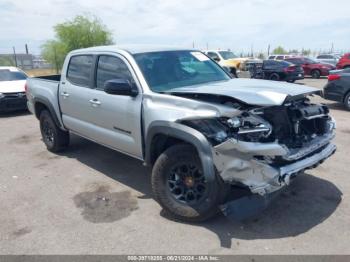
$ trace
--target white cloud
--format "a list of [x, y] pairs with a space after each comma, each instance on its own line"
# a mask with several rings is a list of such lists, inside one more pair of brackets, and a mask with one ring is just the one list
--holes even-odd
[[150, 0], [146, 1], [132, 0], [86, 0], [66, 1], [52, 0], [32, 1], [20, 0], [12, 1], [0, 0], [0, 52], [9, 52], [14, 44], [21, 50], [26, 42], [37, 52], [41, 43], [54, 36], [52, 27], [56, 24], [71, 18], [78, 14], [87, 13], [96, 14], [112, 31], [117, 43], [141, 43], [191, 45], [194, 40], [198, 47], [204, 48], [208, 41], [210, 47], [230, 48], [238, 52], [242, 50], [247, 51], [253, 45], [255, 50], [265, 50], [269, 43], [273, 46], [282, 45], [288, 48], [302, 48], [323, 49], [330, 48], [332, 41], [337, 49], [349, 49], [350, 45], [349, 40], [350, 30], [349, 26], [350, 19], [349, 15], [350, 5], [349, 0], [335, 0], [330, 4], [329, 0], [319, 0], [315, 1], [307, 0], [282, 1], [274, 0], [247, 0], [243, 1], [233, 0], [195, 0], [191, 1], [179, 0]]

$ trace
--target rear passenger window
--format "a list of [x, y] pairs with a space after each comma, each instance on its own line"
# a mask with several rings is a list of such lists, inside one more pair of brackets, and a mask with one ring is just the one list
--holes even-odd
[[88, 87], [90, 82], [91, 68], [92, 70], [93, 60], [93, 56], [89, 55], [78, 55], [80, 56], [75, 56], [71, 57], [67, 72], [67, 80], [74, 84]]
[[132, 84], [133, 82], [133, 78], [126, 64], [120, 58], [112, 56], [100, 56], [98, 62], [98, 64], [96, 74], [96, 85], [97, 89], [104, 89], [104, 83], [109, 80], [116, 79], [124, 79], [129, 80]]
[[276, 60], [283, 60], [284, 58], [284, 56], [278, 56], [277, 55]]

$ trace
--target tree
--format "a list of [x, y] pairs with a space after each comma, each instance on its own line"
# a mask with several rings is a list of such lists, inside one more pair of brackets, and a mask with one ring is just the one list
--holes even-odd
[[54, 40], [48, 40], [42, 47], [42, 54], [45, 60], [54, 65], [57, 71], [62, 67], [66, 54], [75, 49], [91, 47], [91, 46], [108, 45], [113, 44], [112, 34], [102, 22], [96, 17], [78, 15], [73, 20], [58, 24], [54, 28], [56, 36]]
[[273, 54], [285, 54], [288, 52], [281, 46], [276, 47], [273, 51]]

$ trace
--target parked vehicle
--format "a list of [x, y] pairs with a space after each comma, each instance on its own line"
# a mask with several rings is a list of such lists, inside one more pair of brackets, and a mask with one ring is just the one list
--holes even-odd
[[316, 61], [322, 63], [326, 63], [331, 64], [335, 66], [338, 62], [340, 58], [340, 56], [335, 54], [321, 54], [316, 57]]
[[288, 58], [284, 60], [287, 61], [296, 65], [301, 66], [302, 66], [305, 75], [309, 75], [313, 78], [317, 78], [316, 79], [320, 78], [320, 76], [328, 76], [330, 70], [334, 70], [335, 68], [336, 67], [330, 64], [326, 64], [318, 62], [306, 57], [295, 57], [291, 58]]
[[343, 55], [339, 60], [336, 66], [337, 69], [341, 69], [350, 68], [350, 53], [347, 53]]
[[262, 79], [267, 79], [277, 81], [282, 81], [293, 82], [300, 79], [304, 79], [304, 72], [301, 66], [298, 66], [285, 61], [271, 60], [264, 60], [261, 65], [257, 64], [251, 67], [250, 74], [251, 72], [251, 78]]
[[349, 68], [339, 71], [332, 72], [328, 77], [328, 82], [324, 88], [323, 91], [324, 98], [330, 100], [339, 102], [344, 104], [347, 109], [350, 110], [350, 68]]
[[270, 55], [268, 58], [268, 60], [284, 60], [288, 58], [295, 57], [295, 55], [285, 55], [281, 54], [279, 55]]
[[155, 198], [168, 214], [186, 221], [199, 221], [207, 219], [218, 212], [218, 205], [224, 202], [229, 191], [238, 187], [246, 189], [248, 193], [264, 195], [274, 192], [289, 184], [290, 180], [306, 169], [315, 167], [333, 154], [337, 147], [330, 142], [334, 136], [334, 123], [326, 106], [311, 103], [307, 96], [320, 94], [319, 90], [311, 87], [260, 80], [231, 78], [219, 65], [198, 50], [159, 48], [106, 46], [78, 50], [68, 53], [60, 75], [43, 78], [28, 78], [28, 108], [39, 119], [42, 138], [48, 150], [56, 152], [68, 146], [71, 132], [136, 158], [153, 167], [152, 174], [152, 188]]
[[204, 53], [223, 67], [228, 68], [229, 68], [231, 74], [235, 76], [236, 77], [238, 77], [238, 73], [241, 68], [242, 68], [244, 63], [250, 59], [246, 58], [240, 58], [233, 53], [233, 52], [225, 50], [207, 50], [202, 52], [204, 52]]
[[23, 110], [27, 109], [27, 101], [25, 93], [25, 85], [27, 76], [24, 72], [17, 68], [13, 67], [0, 67], [0, 112], [6, 112], [18, 110]]

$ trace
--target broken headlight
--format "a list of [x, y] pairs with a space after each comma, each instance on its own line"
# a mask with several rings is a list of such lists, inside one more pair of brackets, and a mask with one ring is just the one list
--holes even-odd
[[227, 126], [224, 125], [220, 119], [214, 118], [212, 119], [201, 119], [187, 120], [183, 120], [181, 123], [186, 125], [197, 130], [203, 134], [211, 143], [211, 144], [216, 145], [223, 142], [227, 139], [229, 130]]
[[240, 140], [252, 142], [257, 142], [263, 139], [268, 137], [272, 132], [272, 128], [270, 124], [264, 119], [257, 115], [251, 114], [247, 112], [243, 112], [241, 115], [231, 118], [227, 120], [227, 124], [230, 128], [231, 133], [238, 139]]

